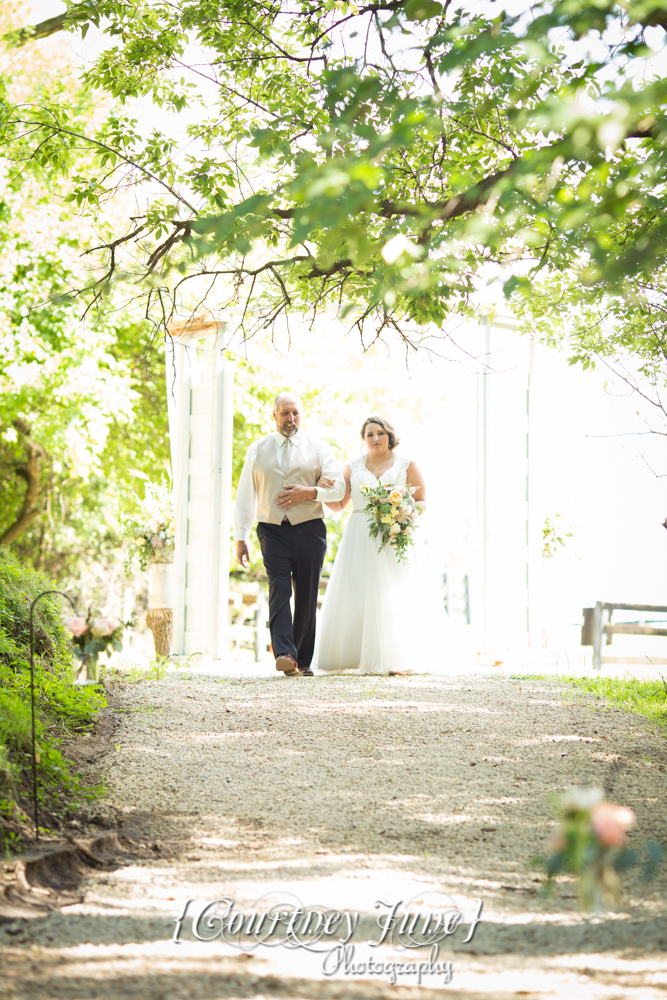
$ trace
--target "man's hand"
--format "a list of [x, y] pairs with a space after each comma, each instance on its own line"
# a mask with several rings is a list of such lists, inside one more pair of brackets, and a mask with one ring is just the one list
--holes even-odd
[[247, 543], [244, 541], [237, 541], [236, 546], [236, 551], [237, 559], [243, 569], [249, 569], [249, 551]]
[[310, 488], [300, 485], [285, 484], [285, 491], [277, 495], [277, 503], [280, 508], [287, 510], [303, 501], [316, 499], [317, 493], [315, 488]]
[[332, 488], [335, 484], [335, 479], [321, 475], [316, 485], [316, 486], [320, 488]]

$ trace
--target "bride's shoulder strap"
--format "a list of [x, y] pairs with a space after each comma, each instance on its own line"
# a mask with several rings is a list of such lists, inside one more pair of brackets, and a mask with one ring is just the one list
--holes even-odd
[[365, 465], [365, 455], [361, 455], [354, 458], [350, 459], [348, 463], [352, 472], [358, 471], [361, 467]]

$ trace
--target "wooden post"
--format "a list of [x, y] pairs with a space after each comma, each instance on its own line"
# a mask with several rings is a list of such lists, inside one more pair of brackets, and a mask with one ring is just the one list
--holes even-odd
[[583, 608], [583, 615], [584, 621], [583, 623], [581, 637], [581, 646], [593, 646], [594, 624], [594, 608]]
[[266, 658], [267, 652], [265, 639], [268, 614], [268, 610], [263, 590], [260, 588], [257, 600], [257, 606], [255, 612], [255, 662], [261, 662]]
[[602, 636], [603, 632], [603, 618], [604, 602], [597, 601], [595, 606], [593, 616], [593, 668], [597, 671], [601, 671]]

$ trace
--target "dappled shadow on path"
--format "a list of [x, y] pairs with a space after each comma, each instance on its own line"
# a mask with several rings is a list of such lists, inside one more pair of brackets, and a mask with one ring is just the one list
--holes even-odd
[[597, 784], [638, 813], [638, 834], [667, 842], [667, 820], [662, 810], [666, 748], [636, 717], [594, 710], [590, 700], [573, 701], [562, 684], [505, 678], [464, 679], [359, 677], [287, 682], [283, 678], [147, 685], [127, 696], [135, 700], [124, 720], [119, 746], [102, 761], [118, 819], [136, 847], [136, 859], [117, 870], [91, 876], [85, 907], [0, 929], [11, 1000], [46, 996], [68, 1000], [180, 1000], [236, 997], [389, 998], [397, 989], [378, 979], [330, 981], [312, 972], [294, 952], [292, 965], [268, 973], [261, 957], [224, 954], [213, 944], [194, 941], [186, 919], [181, 947], [170, 942], [175, 916], [186, 897], [205, 902], [229, 894], [245, 909], [265, 891], [286, 891], [324, 905], [362, 912], [355, 941], [371, 941], [378, 933], [372, 901], [438, 891], [471, 908], [474, 899], [483, 900], [483, 918], [470, 944], [451, 938], [441, 953], [455, 963], [454, 983], [438, 991], [401, 982], [402, 997], [494, 998], [583, 996], [593, 982], [601, 995], [654, 997], [647, 985], [664, 978], [667, 947], [664, 872], [648, 888], [630, 874], [625, 912], [591, 919], [579, 916], [573, 882], [563, 881], [553, 899], [540, 898], [541, 877], [529, 868], [529, 858], [545, 849], [553, 823], [548, 794], [573, 784]]
[[[447, 988], [417, 987], [414, 975], [400, 982], [400, 995], [384, 976], [329, 979], [304, 966], [304, 953], [295, 951], [286, 959], [288, 971], [267, 968], [274, 956], [231, 953], [217, 942], [194, 942], [186, 923], [182, 946], [172, 943], [173, 921], [162, 918], [100, 916], [55, 914], [46, 919], [0, 927], [2, 994], [10, 1000], [36, 1000], [45, 997], [61, 1000], [181, 1000], [211, 1000], [236, 997], [302, 997], [350, 1000], [384, 1000], [399, 995], [407, 1000], [429, 1000], [446, 996], [455, 1000], [503, 1000], [510, 997], [586, 996], [585, 986], [614, 986], [614, 996], [635, 994], [619, 992], [643, 987], [642, 999], [660, 995], [649, 989], [649, 982], [666, 974], [667, 932], [662, 919], [639, 921], [606, 918], [564, 925], [535, 920], [524, 923], [481, 923], [470, 945], [457, 944], [440, 952], [439, 961], [451, 961], [455, 979]], [[365, 913], [354, 937], [360, 941], [375, 939], [378, 931], [373, 916]], [[426, 961], [427, 955], [422, 949], [395, 955], [398, 961]], [[533, 986], [536, 970], [540, 970], [540, 987]], [[565, 990], [564, 976], [573, 978]]]

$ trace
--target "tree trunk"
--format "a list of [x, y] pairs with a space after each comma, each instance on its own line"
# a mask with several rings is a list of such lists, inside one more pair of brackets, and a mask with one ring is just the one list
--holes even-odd
[[16, 469], [17, 474], [26, 480], [27, 488], [22, 507], [20, 512], [14, 523], [8, 528], [0, 538], [0, 544], [9, 545], [17, 539], [30, 525], [40, 513], [39, 503], [41, 480], [41, 470], [42, 464], [47, 455], [42, 446], [32, 441], [26, 440], [27, 461]]

